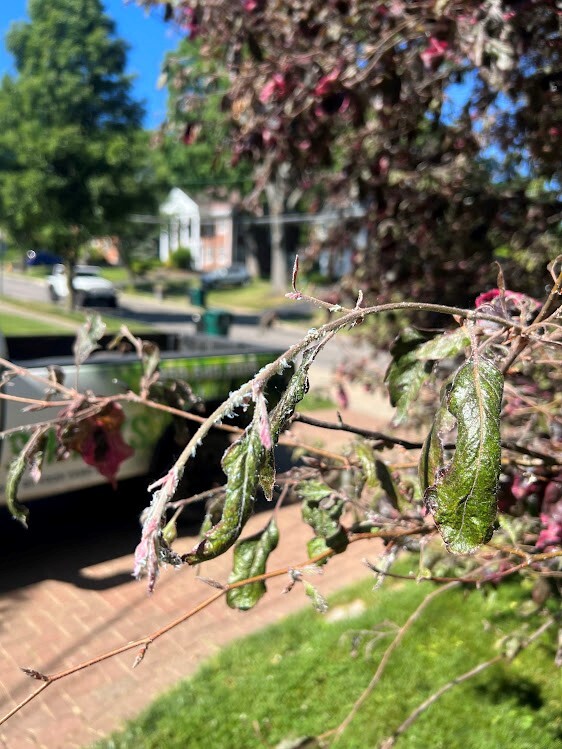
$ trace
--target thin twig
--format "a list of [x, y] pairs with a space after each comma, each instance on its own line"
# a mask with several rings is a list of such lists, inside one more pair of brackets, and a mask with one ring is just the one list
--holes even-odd
[[[321, 420], [296, 411], [291, 420], [297, 422], [329, 430], [343, 431], [358, 435], [370, 440], [377, 441], [383, 446], [398, 446], [408, 450], [414, 450], [423, 448], [423, 442], [416, 442], [395, 437], [385, 433], [366, 429], [347, 424], [341, 420], [337, 422], [332, 422]], [[539, 459], [546, 463], [556, 465], [560, 464], [561, 458], [521, 446], [510, 440], [502, 440], [501, 445], [505, 449]], [[448, 443], [443, 445], [443, 449], [454, 449], [455, 443]]]
[[8, 370], [15, 375], [31, 379], [45, 385], [48, 389], [55, 390], [70, 397], [72, 400], [80, 394], [74, 389], [65, 386], [53, 379], [39, 375], [26, 368], [14, 364], [8, 360], [0, 357], [0, 367]]
[[354, 704], [351, 710], [346, 717], [337, 728], [322, 735], [319, 740], [326, 738], [333, 735], [333, 744], [337, 743], [339, 739], [359, 710], [374, 690], [381, 678], [392, 655], [402, 641], [407, 632], [420, 616], [428, 605], [438, 596], [460, 585], [460, 582], [455, 581], [436, 589], [427, 595], [398, 631], [395, 637], [386, 650], [374, 675], [366, 688]]
[[562, 272], [560, 272], [551, 290], [547, 299], [532, 324], [520, 331], [516, 344], [511, 353], [503, 363], [501, 370], [505, 375], [509, 370], [515, 361], [527, 347], [531, 340], [528, 335], [531, 329], [536, 327], [549, 316], [554, 309], [559, 298], [562, 292]]
[[[449, 681], [437, 690], [413, 710], [398, 728], [394, 731], [392, 735], [383, 741], [380, 746], [380, 749], [392, 749], [396, 741], [424, 712], [447, 692], [454, 687], [474, 677], [507, 658], [506, 654], [500, 654], [492, 658], [479, 664], [471, 669]], [[510, 660], [512, 660], [541, 636], [554, 622], [554, 618], [550, 618], [523, 642], [515, 654]]]
[[[260, 582], [286, 575], [292, 570], [312, 566], [336, 554], [333, 549], [328, 549], [321, 553], [300, 563], [274, 570], [239, 581], [227, 584], [200, 603], [156, 631], [141, 638], [101, 654], [55, 674], [44, 674], [34, 669], [22, 669], [29, 675], [42, 681], [41, 687], [24, 699], [0, 719], [0, 726], [34, 699], [50, 685], [66, 677], [133, 649], [141, 648], [142, 657], [152, 643], [176, 627], [182, 624], [218, 600], [230, 590], [237, 589], [256, 582]], [[370, 538], [380, 538], [385, 536], [383, 532], [370, 534]], [[350, 543], [364, 539], [363, 538], [350, 538]], [[134, 665], [138, 665], [137, 659]]]

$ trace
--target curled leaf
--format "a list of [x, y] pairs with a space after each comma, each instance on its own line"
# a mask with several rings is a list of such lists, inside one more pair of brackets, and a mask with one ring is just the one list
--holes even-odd
[[243, 436], [228, 449], [222, 460], [222, 467], [227, 477], [224, 504], [220, 521], [208, 530], [201, 541], [184, 559], [191, 565], [217, 557], [232, 546], [239, 537], [253, 510], [260, 477], [260, 472], [264, 464], [266, 452], [253, 422]]
[[427, 361], [419, 360], [416, 355], [418, 347], [428, 340], [428, 336], [412, 328], [406, 328], [395, 340], [389, 350], [393, 359], [385, 375], [385, 381], [388, 386], [391, 404], [397, 408], [396, 422], [402, 421], [406, 416], [409, 406], [417, 396], [423, 384], [433, 369], [433, 361]]
[[264, 462], [260, 469], [259, 476], [259, 482], [262, 489], [267, 500], [270, 501], [273, 499], [273, 491], [275, 484], [275, 466], [273, 449], [266, 451]]
[[497, 512], [497, 491], [500, 468], [500, 413], [503, 388], [503, 374], [487, 359], [472, 357], [457, 370], [445, 392], [444, 401], [436, 419], [443, 423], [445, 409], [456, 418], [458, 434], [455, 452], [451, 461], [443, 465], [442, 448], [438, 445], [439, 429], [433, 428], [423, 452], [421, 474], [428, 484], [424, 499], [448, 548], [454, 553], [472, 553], [491, 537]]
[[272, 438], [275, 443], [278, 439], [280, 434], [283, 430], [292, 416], [296, 406], [304, 397], [308, 390], [308, 371], [318, 352], [320, 347], [318, 346], [305, 352], [300, 365], [296, 370], [291, 378], [288, 385], [271, 414], [270, 421], [270, 426]]
[[378, 483], [376, 464], [376, 458], [372, 448], [366, 441], [359, 441], [354, 444], [354, 453], [359, 462], [361, 468], [364, 475], [367, 486], [371, 488], [375, 487]]
[[[233, 570], [229, 578], [230, 584], [265, 573], [267, 559], [271, 553], [277, 546], [279, 538], [279, 531], [274, 518], [272, 518], [265, 529], [254, 535], [237, 543], [234, 552]], [[252, 608], [266, 592], [266, 586], [265, 581], [256, 581], [243, 586], [229, 590], [226, 597], [227, 603], [230, 607], [245, 610]]]
[[78, 330], [76, 339], [73, 346], [73, 350], [76, 366], [80, 366], [99, 346], [99, 341], [105, 332], [106, 326], [99, 315], [88, 316], [86, 321]]
[[320, 482], [309, 481], [299, 483], [294, 490], [304, 500], [302, 506], [302, 516], [304, 521], [312, 527], [316, 535], [324, 540], [327, 547], [332, 548], [337, 554], [345, 550], [348, 544], [348, 536], [339, 521], [344, 509], [344, 500], [334, 495], [330, 487]]
[[22, 523], [27, 528], [27, 519], [29, 515], [29, 510], [17, 500], [17, 495], [19, 486], [27, 465], [26, 454], [22, 453], [10, 463], [7, 476], [5, 494], [8, 509], [14, 518]]
[[22, 523], [26, 527], [29, 514], [29, 510], [18, 501], [18, 492], [20, 483], [27, 467], [30, 466], [36, 475], [38, 468], [33, 466], [38, 462], [40, 463], [48, 427], [42, 427], [36, 429], [29, 439], [25, 447], [19, 455], [9, 465], [6, 481], [5, 495], [8, 509], [14, 518]]

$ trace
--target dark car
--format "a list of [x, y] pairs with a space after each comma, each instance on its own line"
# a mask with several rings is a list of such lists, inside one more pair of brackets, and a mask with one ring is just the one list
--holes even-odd
[[61, 258], [49, 252], [41, 250], [36, 251], [34, 250], [29, 250], [26, 254], [25, 264], [28, 266], [38, 266], [42, 265], [47, 266], [53, 266], [63, 262]]
[[246, 268], [243, 264], [239, 263], [230, 266], [201, 274], [201, 283], [203, 287], [208, 289], [217, 288], [221, 288], [243, 286], [250, 282], [251, 277]]

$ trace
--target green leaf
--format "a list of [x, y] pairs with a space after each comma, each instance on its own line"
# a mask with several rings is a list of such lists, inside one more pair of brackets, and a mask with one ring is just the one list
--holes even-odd
[[367, 486], [374, 488], [378, 483], [376, 464], [376, 458], [372, 448], [366, 441], [359, 441], [354, 444], [354, 453], [358, 460], [365, 478]]
[[[500, 468], [500, 415], [503, 386], [503, 374], [488, 360], [472, 357], [457, 370], [445, 392], [443, 407], [456, 418], [458, 434], [455, 452], [451, 461], [443, 466], [435, 440], [440, 438], [435, 427], [425, 452], [425, 467], [422, 472], [431, 482], [425, 492], [424, 499], [449, 550], [456, 553], [472, 553], [491, 538], [497, 511], [496, 498]], [[439, 421], [444, 418], [443, 414], [438, 414]]]
[[266, 451], [264, 462], [260, 469], [259, 476], [259, 482], [266, 498], [270, 502], [273, 498], [273, 491], [275, 483], [275, 466], [273, 449], [271, 449]]
[[105, 332], [106, 326], [99, 315], [94, 315], [88, 317], [85, 323], [78, 328], [76, 339], [73, 346], [73, 351], [76, 365], [78, 366], [86, 361], [93, 351], [99, 347], [99, 341]]
[[319, 482], [300, 482], [295, 488], [296, 493], [304, 500], [302, 506], [302, 516], [304, 521], [312, 527], [316, 535], [324, 539], [328, 547], [340, 554], [349, 545], [347, 535], [339, 521], [344, 509], [344, 500], [336, 496], [330, 496], [334, 493], [328, 486]]
[[280, 434], [292, 416], [296, 406], [304, 397], [308, 390], [308, 372], [318, 352], [319, 347], [314, 348], [305, 352], [300, 365], [296, 370], [291, 378], [287, 387], [279, 400], [277, 405], [270, 415], [270, 424], [272, 439], [276, 443]]
[[379, 482], [393, 507], [397, 508], [398, 510], [402, 499], [393, 477], [388, 467], [384, 461], [377, 459], [375, 464], [376, 476], [378, 482]]
[[27, 456], [25, 450], [10, 463], [7, 476], [5, 494], [8, 509], [14, 518], [22, 523], [27, 528], [27, 519], [29, 515], [29, 510], [17, 500], [17, 496], [19, 485], [25, 471], [27, 464]]
[[397, 408], [397, 412], [395, 420], [397, 423], [403, 420], [411, 403], [417, 396], [423, 384], [431, 373], [433, 366], [433, 361], [421, 361], [417, 359], [416, 354], [417, 348], [428, 340], [428, 335], [411, 328], [405, 328], [395, 340], [390, 349], [393, 360], [387, 370], [385, 378], [389, 391], [391, 404]]
[[420, 361], [432, 360], [437, 361], [456, 356], [470, 346], [470, 337], [467, 331], [463, 326], [453, 331], [445, 333], [434, 338], [419, 346], [415, 351], [415, 358]]
[[418, 469], [421, 491], [424, 492], [429, 486], [433, 484], [438, 470], [444, 463], [443, 438], [444, 434], [452, 429], [455, 423], [455, 419], [447, 409], [446, 405], [441, 405], [436, 414], [431, 428], [424, 442], [420, 458]]
[[311, 599], [313, 606], [318, 613], [326, 613], [328, 610], [328, 604], [325, 598], [311, 583], [307, 581], [303, 581], [303, 583], [306, 595]]
[[323, 482], [315, 480], [306, 481], [300, 482], [296, 485], [295, 490], [298, 495], [301, 499], [317, 502], [333, 493], [333, 489]]
[[217, 557], [233, 545], [240, 535], [253, 510], [259, 482], [260, 472], [264, 464], [266, 451], [262, 444], [259, 434], [252, 423], [240, 440], [231, 445], [224, 455], [222, 461], [222, 467], [227, 477], [224, 504], [220, 521], [208, 530], [201, 541], [185, 558], [188, 564], [193, 565]]
[[[264, 530], [250, 537], [239, 542], [234, 549], [234, 556], [233, 569], [228, 582], [233, 583], [265, 573], [267, 559], [271, 553], [277, 546], [279, 538], [279, 530], [273, 517]], [[230, 607], [245, 610], [252, 608], [266, 592], [265, 580], [251, 583], [242, 587], [229, 590], [226, 597], [227, 603]]]
[[[312, 559], [321, 554], [325, 552], [329, 549], [324, 538], [317, 536], [315, 536], [307, 542], [307, 549], [308, 557]], [[327, 564], [328, 558], [316, 562], [317, 565], [322, 565]]]

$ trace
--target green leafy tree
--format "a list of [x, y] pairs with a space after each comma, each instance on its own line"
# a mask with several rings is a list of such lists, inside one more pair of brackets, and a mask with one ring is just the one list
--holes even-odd
[[252, 184], [250, 164], [236, 161], [231, 145], [231, 126], [228, 112], [224, 111], [223, 100], [228, 84], [224, 68], [218, 61], [202, 57], [199, 42], [184, 38], [176, 51], [168, 55], [164, 63], [161, 81], [168, 89], [168, 119], [155, 139], [158, 146], [154, 154], [154, 164], [159, 181], [170, 188], [179, 187], [191, 192], [223, 195], [232, 189], [246, 193]]
[[91, 237], [118, 233], [131, 212], [147, 209], [151, 202], [150, 170], [141, 128], [143, 107], [131, 97], [131, 77], [125, 73], [127, 44], [115, 36], [115, 24], [105, 13], [100, 0], [62, 0], [56, 4], [43, 0], [29, 0], [29, 22], [14, 23], [7, 36], [7, 47], [15, 59], [16, 76], [5, 76], [0, 89], [0, 190], [1, 220], [15, 241], [22, 245], [39, 244], [64, 257], [70, 271], [76, 262], [80, 246]]

